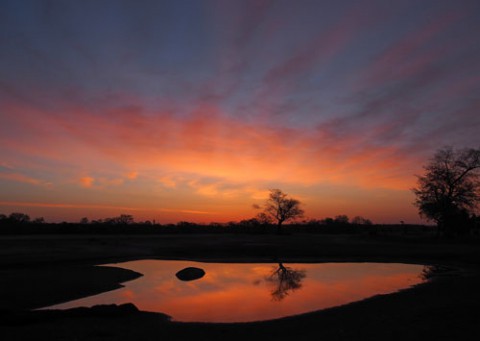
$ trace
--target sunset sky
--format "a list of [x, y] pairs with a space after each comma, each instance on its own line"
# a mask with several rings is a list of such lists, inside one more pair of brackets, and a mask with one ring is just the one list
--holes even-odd
[[253, 217], [258, 213], [251, 205], [264, 203], [270, 188], [279, 188], [302, 202], [306, 219], [332, 217], [341, 214], [365, 216], [377, 223], [420, 222], [411, 190], [429, 157], [441, 146], [480, 147], [480, 2], [476, 0], [319, 1], [238, 1], [220, 0], [136, 1], [0, 0], [0, 213], [22, 212], [51, 222], [106, 218], [124, 213], [134, 215], [136, 220], [215, 222], [236, 221]]

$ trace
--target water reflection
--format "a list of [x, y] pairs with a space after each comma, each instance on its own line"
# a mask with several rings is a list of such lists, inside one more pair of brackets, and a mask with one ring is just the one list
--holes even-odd
[[266, 281], [267, 281], [273, 284], [274, 288], [271, 292], [272, 300], [278, 301], [283, 300], [289, 293], [301, 288], [302, 284], [301, 285], [302, 280], [306, 277], [306, 271], [302, 270], [294, 269], [284, 266], [282, 262], [278, 263], [278, 268], [274, 268], [270, 276], [266, 277]]
[[[205, 263], [186, 261], [143, 260], [110, 265], [141, 272], [144, 276], [132, 281], [124, 283], [124, 288], [50, 307], [60, 309], [101, 304], [121, 304], [131, 302], [141, 310], [162, 312], [171, 316], [175, 321], [220, 322], [240, 322], [264, 320], [299, 314], [344, 304], [380, 294], [390, 293], [426, 281], [421, 277], [424, 266], [408, 264], [358, 263], [328, 263], [306, 264], [265, 263]], [[182, 281], [175, 276], [178, 271], [188, 267], [197, 267], [203, 269], [205, 273], [203, 277], [190, 281]]]

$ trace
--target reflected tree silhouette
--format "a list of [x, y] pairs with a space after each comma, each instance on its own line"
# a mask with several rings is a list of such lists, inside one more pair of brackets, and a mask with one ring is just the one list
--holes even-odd
[[284, 299], [291, 292], [298, 289], [302, 286], [301, 282], [306, 276], [305, 270], [291, 269], [293, 268], [286, 267], [280, 262], [277, 268], [273, 270], [270, 276], [266, 277], [266, 281], [271, 283], [275, 286], [271, 293], [272, 299], [276, 301], [280, 301]]

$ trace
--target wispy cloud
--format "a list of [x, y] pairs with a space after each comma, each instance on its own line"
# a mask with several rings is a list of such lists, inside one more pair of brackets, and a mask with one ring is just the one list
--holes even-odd
[[[369, 155], [391, 156], [390, 164], [411, 166], [409, 159], [395, 159], [400, 150], [392, 146], [375, 145], [369, 141], [378, 140], [385, 130], [370, 130], [367, 135], [358, 133], [349, 123], [340, 121], [330, 126], [323, 125], [312, 131], [246, 123], [222, 114], [220, 108], [199, 106], [189, 117], [179, 117], [166, 113], [149, 115], [126, 109], [98, 116], [84, 109], [73, 106], [70, 110], [83, 119], [71, 122], [70, 117], [64, 118], [59, 114], [30, 109], [23, 112], [24, 119], [34, 115], [49, 126], [54, 123], [57, 134], [52, 136], [47, 129], [42, 133], [42, 125], [37, 129], [28, 148], [20, 148], [21, 152], [28, 155], [42, 154], [53, 161], [60, 159], [70, 167], [77, 165], [90, 170], [98, 175], [81, 176], [79, 181], [84, 187], [120, 185], [127, 179], [131, 179], [133, 175], [106, 176], [101, 173], [112, 170], [112, 164], [117, 169], [127, 169], [132, 164], [138, 165], [137, 169], [155, 169], [163, 173], [194, 173], [204, 177], [217, 177], [236, 182], [259, 181], [278, 181], [303, 184], [333, 181], [356, 181], [362, 177], [361, 169], [369, 169], [369, 177], [375, 173], [379, 176], [384, 172], [388, 172], [381, 160], [372, 159]], [[168, 187], [174, 187], [175, 180], [167, 177], [157, 179]], [[215, 189], [205, 187], [203, 191], [213, 193]], [[381, 184], [388, 187], [393, 184], [387, 181]], [[355, 163], [355, 168], [345, 167], [350, 163]], [[91, 165], [92, 156], [99, 161]], [[79, 151], [73, 155], [71, 149]]]
[[48, 187], [52, 185], [50, 182], [43, 180], [24, 175], [25, 174], [17, 173], [6, 173], [0, 172], [0, 179], [12, 181], [29, 184], [37, 186], [44, 186]]
[[[120, 212], [139, 212], [146, 211], [151, 212], [153, 208], [148, 208], [128, 206], [105, 205], [95, 204], [77, 204], [59, 203], [37, 202], [28, 202], [6, 201], [0, 201], [0, 206], [29, 207], [51, 208], [68, 209], [90, 209], [101, 210], [105, 209], [110, 210], [116, 210]], [[152, 211], [178, 213], [198, 214], [201, 215], [212, 214], [216, 212], [208, 211], [190, 210], [184, 209], [157, 208]]]
[[[234, 215], [232, 207], [251, 206], [251, 202], [265, 197], [265, 188], [273, 184], [325, 204], [322, 196], [331, 197], [342, 188], [361, 188], [365, 194], [387, 190], [407, 196], [424, 161], [440, 144], [467, 145], [478, 144], [480, 73], [480, 50], [478, 42], [478, 6], [475, 2], [417, 1], [386, 2], [382, 1], [310, 1], [251, 1], [168, 2], [160, 5], [127, 3], [86, 5], [81, 2], [60, 7], [52, 4], [46, 12], [37, 10], [43, 6], [11, 6], [0, 21], [2, 54], [0, 90], [0, 180], [28, 203], [49, 182], [67, 202], [77, 196], [99, 195], [107, 202], [138, 202], [170, 208], [169, 203], [184, 204], [186, 210], [210, 212], [213, 206]], [[314, 193], [317, 189], [329, 187], [329, 193]], [[111, 13], [107, 22], [100, 13]], [[23, 192], [30, 185], [31, 195]]]

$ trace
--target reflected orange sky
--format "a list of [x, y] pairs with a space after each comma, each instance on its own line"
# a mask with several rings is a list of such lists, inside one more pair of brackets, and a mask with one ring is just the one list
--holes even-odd
[[[145, 276], [138, 279], [124, 283], [125, 287], [117, 290], [51, 307], [61, 309], [99, 304], [118, 304], [130, 302], [135, 304], [140, 310], [166, 313], [177, 321], [228, 322], [240, 322], [264, 320], [299, 314], [344, 304], [380, 294], [391, 293], [422, 282], [421, 273], [425, 266], [407, 264], [353, 263], [284, 264], [289, 270], [303, 270], [306, 276], [300, 280], [299, 287], [287, 292], [283, 299], [277, 301], [272, 294], [277, 287], [275, 283], [266, 279], [279, 267], [276, 263], [240, 264], [202, 263], [186, 261], [143, 260], [116, 264], [112, 265], [140, 272]], [[206, 271], [205, 276], [197, 280], [185, 282], [178, 280], [175, 276], [176, 272], [188, 266], [200, 267]]]

